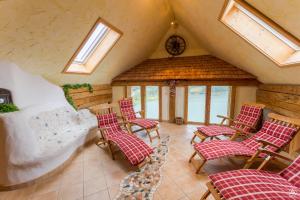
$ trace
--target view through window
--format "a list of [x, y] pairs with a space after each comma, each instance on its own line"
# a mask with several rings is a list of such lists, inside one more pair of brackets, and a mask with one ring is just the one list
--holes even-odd
[[188, 89], [188, 121], [191, 122], [200, 122], [204, 123], [205, 119], [205, 115], [206, 97], [206, 86], [189, 86]]
[[157, 86], [146, 86], [146, 118], [153, 119], [158, 119], [159, 117], [159, 87]]
[[131, 96], [133, 100], [134, 110], [136, 112], [141, 111], [141, 87], [139, 86], [131, 86]]
[[228, 86], [212, 86], [211, 89], [211, 94], [210, 113], [210, 123], [215, 124], [220, 124], [222, 119], [217, 117], [217, 115], [228, 116], [229, 112], [229, 107], [230, 89], [232, 89]]

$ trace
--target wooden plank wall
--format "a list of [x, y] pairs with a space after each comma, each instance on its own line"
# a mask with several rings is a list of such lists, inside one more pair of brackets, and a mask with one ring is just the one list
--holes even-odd
[[[268, 108], [286, 116], [300, 118], [300, 85], [260, 85], [258, 90], [257, 91], [257, 102], [266, 104], [267, 108]], [[300, 151], [300, 132], [299, 132], [292, 142], [290, 146], [290, 153], [292, 153], [296, 151]]]
[[74, 102], [78, 108], [88, 108], [95, 105], [112, 102], [112, 87], [109, 85], [93, 85], [93, 91], [94, 92], [90, 93], [87, 88], [74, 89], [70, 89], [70, 95], [73, 99]]

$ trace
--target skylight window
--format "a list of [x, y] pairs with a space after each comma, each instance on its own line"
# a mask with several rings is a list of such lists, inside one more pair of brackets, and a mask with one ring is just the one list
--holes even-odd
[[93, 72], [97, 66], [103, 59], [122, 35], [122, 33], [118, 30], [102, 20], [103, 19], [98, 19], [97, 21], [85, 39], [68, 63], [66, 67], [63, 72], [66, 73], [89, 74]]
[[265, 16], [260, 12], [244, 1], [242, 0], [229, 0], [221, 14], [220, 21], [222, 22], [232, 30], [251, 44], [261, 52], [273, 61], [280, 66], [288, 66], [296, 64], [300, 64], [300, 40], [294, 36], [289, 33], [277, 24]]

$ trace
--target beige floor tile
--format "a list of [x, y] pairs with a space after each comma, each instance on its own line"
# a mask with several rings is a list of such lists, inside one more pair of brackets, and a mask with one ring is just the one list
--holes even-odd
[[62, 186], [66, 186], [82, 183], [83, 181], [83, 169], [79, 169], [81, 170], [78, 170], [70, 172], [63, 174], [61, 184]]
[[59, 192], [58, 199], [61, 200], [81, 200], [83, 197], [83, 183], [79, 184], [67, 186], [62, 187]]
[[104, 177], [101, 177], [92, 179], [89, 180], [84, 182], [84, 196], [87, 196], [100, 191], [101, 190], [107, 189], [107, 187], [106, 182]]
[[58, 198], [58, 191], [54, 191], [50, 192], [41, 194], [34, 194], [31, 198], [31, 200], [57, 200]]
[[45, 180], [44, 182], [37, 184], [37, 185], [34, 192], [35, 195], [46, 194], [44, 193], [54, 192], [59, 190], [61, 185], [62, 177], [61, 175], [58, 175], [53, 177], [48, 180]]
[[118, 184], [119, 185], [110, 186], [108, 189], [110, 198], [113, 200], [118, 194], [119, 193], [120, 185]]
[[84, 200], [110, 200], [109, 194], [108, 190], [104, 190], [100, 191], [91, 195], [84, 197]]

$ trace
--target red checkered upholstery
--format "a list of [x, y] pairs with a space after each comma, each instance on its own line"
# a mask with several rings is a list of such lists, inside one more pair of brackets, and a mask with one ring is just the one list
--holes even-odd
[[123, 99], [119, 101], [120, 107], [121, 112], [122, 114], [128, 121], [133, 120], [137, 118], [135, 113], [133, 105], [132, 98], [127, 98], [129, 99]]
[[[248, 139], [242, 141], [242, 145], [243, 144], [251, 149], [256, 151], [260, 146], [260, 143], [257, 142], [257, 139], [265, 140], [266, 141], [276, 145], [276, 146], [281, 147], [289, 143], [293, 136], [297, 131], [297, 129], [279, 124], [275, 122], [265, 121], [262, 128], [261, 127], [260, 131]], [[274, 147], [267, 147], [267, 149], [274, 151], [278, 150]]]
[[158, 124], [158, 122], [153, 120], [143, 119], [136, 119], [134, 120], [130, 120], [129, 122], [133, 124], [137, 125], [143, 128], [147, 128], [145, 129], [156, 127]]
[[294, 185], [279, 174], [263, 171], [257, 170], [241, 169], [243, 170], [238, 170], [223, 172], [215, 174], [209, 176], [213, 184], [225, 199], [236, 200], [296, 200], [300, 199], [300, 188]]
[[[257, 133], [251, 137], [241, 142], [232, 141], [224, 140], [215, 140], [206, 142], [198, 143], [194, 145], [195, 150], [203, 156], [206, 160], [210, 160], [219, 158], [224, 157], [236, 155], [251, 156], [254, 154], [261, 145], [261, 144], [256, 141], [258, 139], [262, 139], [278, 146], [281, 147], [288, 143], [292, 138], [292, 137], [297, 131], [297, 129], [285, 126], [279, 124], [274, 122], [266, 121], [263, 125], [262, 129]], [[279, 150], [273, 147], [265, 147], [268, 149], [274, 151]], [[262, 153], [260, 156], [264, 156]]]
[[152, 153], [153, 153], [153, 149], [150, 147], [140, 139], [138, 138], [134, 135], [132, 135], [124, 133], [124, 134], [121, 135], [117, 137], [113, 137], [111, 140], [116, 144], [117, 144], [120, 149], [125, 155], [129, 161], [132, 165], [137, 165], [140, 163], [148, 156]]
[[[243, 105], [240, 112], [236, 118], [235, 120], [238, 122], [240, 122], [248, 125], [253, 127], [257, 127], [256, 126], [261, 117], [262, 113], [262, 108], [250, 105]], [[253, 131], [249, 127], [237, 124], [232, 125], [236, 128], [243, 129], [246, 133]]]
[[206, 135], [207, 136], [211, 137], [215, 136], [224, 135], [233, 135], [237, 132], [235, 130], [230, 128], [231, 127], [216, 125], [208, 125], [210, 126], [205, 126], [197, 127], [197, 130]]
[[240, 142], [227, 140], [212, 140], [214, 141], [210, 141], [199, 143], [194, 144], [194, 146], [195, 150], [201, 154], [206, 160], [211, 160], [223, 157], [231, 156], [236, 155], [248, 156], [252, 156], [255, 152]]
[[[254, 106], [248, 105], [243, 105], [240, 112], [236, 118], [235, 121], [237, 121], [248, 125], [254, 127], [256, 126], [261, 117], [262, 112], [262, 108]], [[226, 135], [230, 136], [235, 134], [236, 132], [235, 130], [229, 127], [217, 125], [210, 125], [208, 126], [202, 126], [197, 128], [198, 130], [199, 131], [209, 137], [212, 137], [222, 135]], [[250, 127], [237, 124], [234, 123], [233, 126], [235, 128], [241, 129], [246, 133], [248, 133], [252, 131]]]
[[281, 172], [280, 171], [280, 175], [286, 179], [292, 184], [299, 188], [300, 188], [300, 156], [298, 156], [298, 157], [291, 165], [286, 168]]
[[153, 153], [153, 149], [140, 139], [133, 135], [128, 134], [127, 132], [123, 131], [118, 123], [117, 117], [116, 113], [111, 113], [109, 114], [97, 115], [98, 123], [98, 127], [101, 128], [105, 128], [105, 133], [104, 135], [105, 139], [106, 139], [115, 143], [125, 155], [129, 161], [132, 165], [136, 165], [140, 163], [148, 156], [152, 153]]

